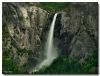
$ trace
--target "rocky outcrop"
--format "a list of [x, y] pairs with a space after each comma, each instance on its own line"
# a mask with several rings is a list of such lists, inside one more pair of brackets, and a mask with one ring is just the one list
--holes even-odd
[[95, 51], [98, 47], [98, 4], [96, 3], [72, 3], [64, 10], [65, 11], [61, 13], [62, 17], [61, 18], [61, 23], [60, 36], [61, 42], [60, 46], [62, 53], [67, 54], [69, 57], [79, 61], [79, 62], [83, 62], [87, 59], [90, 58]]
[[[10, 41], [4, 40], [7, 41], [6, 47], [4, 44], [5, 44], [3, 40], [3, 52], [5, 51], [5, 47], [6, 48], [10, 49], [10, 57], [12, 57], [13, 61], [17, 61], [16, 62], [19, 67], [25, 66], [23, 67], [28, 67], [27, 70], [30, 70], [28, 69], [30, 66], [31, 70], [32, 68], [37, 62], [40, 55], [39, 56], [40, 52], [39, 49], [41, 46], [41, 41], [42, 43], [41, 39], [43, 31], [44, 28], [47, 22], [47, 20], [49, 13], [48, 13], [44, 10], [38, 7], [38, 3], [3, 3], [3, 27], [7, 26], [9, 34], [9, 37], [5, 39], [7, 39]], [[5, 22], [5, 26], [4, 24]], [[43, 51], [42, 49], [41, 51]], [[30, 61], [31, 59], [31, 63]]]

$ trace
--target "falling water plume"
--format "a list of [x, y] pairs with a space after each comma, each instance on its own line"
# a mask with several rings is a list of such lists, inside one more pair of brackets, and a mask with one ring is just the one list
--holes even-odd
[[46, 58], [39, 64], [34, 68], [36, 69], [33, 69], [33, 73], [37, 71], [38, 71], [44, 67], [46, 67], [50, 66], [50, 65], [53, 61], [53, 60], [57, 58], [57, 54], [58, 55], [56, 50], [55, 49], [54, 45], [53, 44], [53, 40], [54, 28], [57, 15], [57, 12], [54, 16], [53, 21], [52, 21], [50, 29], [48, 34], [47, 41], [45, 47], [45, 54]]

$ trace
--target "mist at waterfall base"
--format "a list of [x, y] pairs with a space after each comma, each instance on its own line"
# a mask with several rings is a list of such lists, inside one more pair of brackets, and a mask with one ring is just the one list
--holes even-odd
[[54, 16], [54, 17], [49, 30], [46, 44], [45, 45], [45, 52], [44, 53], [46, 54], [44, 54], [46, 58], [40, 63], [38, 64], [37, 65], [33, 70], [32, 73], [33, 71], [33, 73], [38, 71], [43, 68], [46, 67], [50, 66], [54, 60], [55, 59], [57, 58], [58, 54], [56, 49], [53, 44], [53, 40], [54, 28], [57, 15], [57, 12]]

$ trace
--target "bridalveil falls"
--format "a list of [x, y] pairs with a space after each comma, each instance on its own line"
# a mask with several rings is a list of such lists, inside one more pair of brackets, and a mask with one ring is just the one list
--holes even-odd
[[55, 23], [57, 15], [57, 12], [54, 16], [53, 21], [52, 21], [50, 29], [48, 33], [47, 41], [45, 45], [45, 54], [46, 58], [38, 65], [34, 68], [36, 69], [33, 69], [33, 73], [37, 71], [38, 71], [44, 67], [46, 67], [50, 65], [53, 61], [53, 60], [57, 58], [57, 54], [58, 55], [56, 50], [53, 44], [53, 36]]
[[2, 53], [2, 74], [53, 74], [98, 74], [98, 65], [99, 67], [98, 58], [99, 53], [98, 42], [98, 14], [99, 16], [98, 10], [99, 6], [98, 2], [70, 2], [2, 2]]

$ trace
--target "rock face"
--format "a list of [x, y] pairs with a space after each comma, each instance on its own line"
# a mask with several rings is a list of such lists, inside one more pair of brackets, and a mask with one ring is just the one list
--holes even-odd
[[[36, 64], [42, 59], [39, 58], [43, 57], [44, 49], [43, 51], [44, 45], [45, 40], [46, 42], [47, 33], [49, 29], [54, 14], [53, 13], [49, 13], [39, 7], [39, 3], [3, 3], [2, 6], [3, 4], [2, 10], [3, 8], [2, 20], [3, 26], [2, 24], [3, 30], [3, 40], [2, 49], [4, 54], [6, 54], [5, 52], [9, 53], [9, 56], [12, 61], [15, 62], [19, 69], [21, 68], [24, 69], [25, 73], [27, 70], [28, 74], [32, 68], [33, 69]], [[68, 56], [68, 57], [78, 61], [81, 63], [85, 63], [87, 59], [89, 59], [93, 54], [93, 53], [97, 51], [97, 50], [94, 49], [98, 49], [98, 4], [96, 3], [70, 3], [65, 9], [58, 14], [56, 21], [54, 32], [54, 44], [60, 49], [59, 52], [60, 55], [64, 54]], [[90, 70], [92, 71], [96, 71], [97, 70], [94, 70], [98, 68], [94, 67]], [[4, 73], [6, 73], [5, 71], [4, 69]]]
[[92, 55], [96, 48], [97, 50], [98, 46], [98, 4], [96, 3], [72, 3], [64, 10], [65, 11], [61, 13], [62, 17], [61, 15], [61, 23], [60, 36], [61, 42], [60, 47], [62, 52], [66, 54], [71, 58], [72, 58], [81, 62], [83, 61], [83, 62]]
[[[39, 49], [41, 45], [41, 39], [43, 31], [44, 28], [47, 22], [48, 14], [46, 11], [40, 8], [36, 7], [37, 5], [38, 7], [38, 3], [3, 3], [3, 23], [3, 27], [7, 26], [8, 30], [10, 36], [7, 38], [6, 38], [5, 42], [8, 38], [9, 43], [7, 43], [6, 47], [5, 44], [4, 40], [3, 42], [3, 51], [5, 51], [5, 47], [6, 48], [10, 49], [10, 53], [13, 60], [16, 61], [18, 66], [20, 67], [25, 66], [25, 68], [29, 65], [32, 69], [32, 66], [36, 64], [40, 55], [39, 56], [40, 52]], [[5, 22], [6, 25], [4, 25]]]

